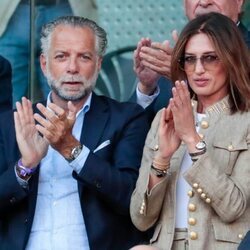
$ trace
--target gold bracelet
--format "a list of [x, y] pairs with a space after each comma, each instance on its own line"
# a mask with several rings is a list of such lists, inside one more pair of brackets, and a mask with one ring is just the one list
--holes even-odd
[[165, 162], [162, 162], [155, 159], [153, 159], [153, 165], [158, 168], [161, 169], [165, 169], [169, 167], [170, 163], [169, 161]]
[[165, 177], [166, 175], [170, 175], [169, 169], [169, 165], [166, 169], [159, 169], [152, 165], [151, 164], [151, 169], [153, 174], [159, 178]]

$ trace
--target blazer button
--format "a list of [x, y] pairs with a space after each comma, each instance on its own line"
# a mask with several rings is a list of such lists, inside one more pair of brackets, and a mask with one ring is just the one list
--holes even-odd
[[233, 151], [234, 148], [232, 144], [231, 143], [228, 147], [229, 152], [230, 151]]
[[206, 199], [206, 194], [204, 193], [202, 193], [201, 196], [202, 199]]
[[187, 193], [189, 197], [193, 197], [194, 193], [192, 190], [189, 190], [188, 193]]
[[212, 203], [211, 202], [211, 199], [210, 198], [206, 198], [205, 202], [208, 204]]
[[207, 121], [203, 121], [201, 122], [201, 126], [203, 129], [207, 129], [209, 127], [209, 123]]
[[159, 149], [159, 145], [157, 143], [154, 147], [154, 151], [157, 151]]
[[198, 183], [193, 183], [193, 187], [197, 189], [199, 187]]
[[198, 188], [197, 191], [200, 195], [203, 191], [201, 188]]
[[198, 234], [197, 233], [192, 231], [191, 233], [190, 231], [190, 238], [191, 240], [195, 240], [198, 239]]
[[97, 189], [98, 187], [98, 189], [101, 188], [101, 184], [96, 180], [95, 179], [94, 183]]
[[189, 203], [188, 206], [188, 208], [190, 212], [194, 212], [196, 209], [196, 205], [192, 203]]
[[28, 223], [28, 219], [26, 218], [24, 221], [25, 224]]
[[13, 204], [16, 202], [16, 198], [14, 197], [13, 196], [10, 200], [10, 203]]
[[196, 225], [196, 219], [194, 218], [189, 218], [188, 221], [189, 225], [193, 225], [192, 226]]
[[239, 239], [243, 239], [243, 234], [239, 234], [238, 237]]

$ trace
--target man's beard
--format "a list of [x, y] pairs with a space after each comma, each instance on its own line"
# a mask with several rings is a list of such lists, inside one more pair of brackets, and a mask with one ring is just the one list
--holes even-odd
[[[97, 66], [92, 76], [88, 79], [87, 80], [84, 76], [76, 75], [64, 75], [59, 78], [60, 79], [55, 79], [52, 75], [49, 69], [49, 67], [47, 67], [47, 80], [49, 85], [54, 93], [63, 100], [68, 101], [79, 101], [83, 99], [89, 95], [91, 93], [95, 86], [98, 75], [98, 71]], [[63, 86], [64, 81], [65, 82], [77, 82], [83, 85], [80, 86], [78, 93], [71, 94], [67, 93], [67, 87]]]

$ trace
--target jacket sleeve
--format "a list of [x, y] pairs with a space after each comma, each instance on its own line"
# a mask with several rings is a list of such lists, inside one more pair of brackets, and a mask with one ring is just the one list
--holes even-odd
[[159, 112], [153, 122], [145, 143], [139, 177], [137, 181], [136, 186], [131, 198], [130, 208], [130, 212], [131, 218], [135, 226], [141, 231], [145, 231], [153, 226], [156, 222], [159, 219], [165, 195], [167, 185], [169, 176], [167, 176], [151, 190], [148, 193], [148, 185], [151, 166], [154, 157], [155, 147], [158, 143], [157, 134], [158, 125], [161, 112]]

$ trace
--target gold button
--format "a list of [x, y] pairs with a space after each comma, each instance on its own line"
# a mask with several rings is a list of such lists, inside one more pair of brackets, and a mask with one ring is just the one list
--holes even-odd
[[202, 141], [205, 137], [204, 134], [199, 133], [199, 137], [201, 138]]
[[192, 231], [191, 233], [190, 231], [190, 239], [192, 240], [196, 240], [198, 238], [198, 234], [197, 233]]
[[238, 237], [239, 239], [243, 239], [243, 235], [241, 234], [239, 234]]
[[189, 203], [188, 206], [188, 208], [190, 212], [194, 212], [196, 209], [196, 205], [192, 203]]
[[159, 145], [157, 143], [154, 147], [154, 151], [157, 151], [159, 149]]
[[203, 121], [201, 122], [201, 126], [203, 129], [207, 129], [209, 127], [209, 123], [207, 121]]
[[199, 187], [198, 183], [194, 183], [193, 186], [193, 187], [197, 189]]
[[192, 190], [189, 190], [188, 193], [187, 193], [189, 197], [193, 197], [194, 193]]
[[229, 152], [230, 151], [233, 151], [234, 148], [232, 144], [231, 143], [228, 147]]
[[206, 198], [206, 194], [204, 193], [202, 193], [201, 196], [202, 199], [205, 199]]
[[210, 198], [206, 198], [205, 202], [209, 204], [210, 202], [211, 204], [211, 199]]
[[196, 219], [194, 218], [189, 218], [188, 221], [189, 225], [195, 225], [196, 223]]
[[201, 188], [198, 188], [197, 191], [200, 195], [203, 191]]

